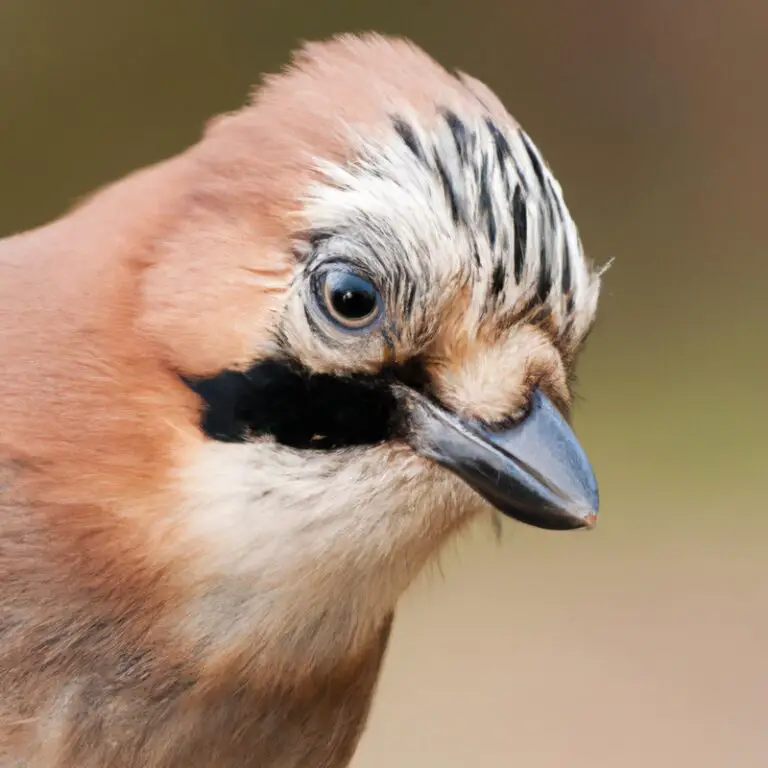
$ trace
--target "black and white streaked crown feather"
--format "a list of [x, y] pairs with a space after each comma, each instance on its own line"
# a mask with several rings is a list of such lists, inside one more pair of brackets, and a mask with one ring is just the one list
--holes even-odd
[[471, 272], [464, 284], [472, 283], [479, 316], [518, 317], [532, 310], [546, 310], [562, 342], [576, 346], [591, 326], [597, 303], [600, 276], [586, 261], [576, 226], [567, 209], [560, 186], [530, 138], [517, 126], [501, 126], [486, 116], [464, 119], [446, 109], [434, 127], [426, 131], [414, 116], [401, 113], [392, 117], [393, 132], [375, 141], [352, 135], [360, 151], [356, 161], [343, 167], [327, 162], [319, 163], [325, 181], [314, 186], [307, 202], [307, 216], [320, 233], [353, 233], [383, 267], [407, 264], [412, 276], [437, 289], [448, 289], [441, 277]]

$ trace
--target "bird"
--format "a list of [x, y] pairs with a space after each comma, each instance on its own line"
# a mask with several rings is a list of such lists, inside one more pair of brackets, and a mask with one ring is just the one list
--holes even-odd
[[602, 272], [587, 256], [559, 183], [539, 149], [490, 88], [464, 72], [449, 71], [409, 39], [367, 32], [302, 43], [282, 70], [262, 78], [243, 107], [208, 120], [196, 144], [94, 191], [51, 222], [0, 240], [0, 767], [58, 768], [341, 767], [349, 764], [367, 725], [400, 597], [450, 540], [479, 518], [501, 516], [548, 530], [590, 529], [596, 524], [599, 499], [594, 471], [570, 425], [575, 363], [596, 319]]

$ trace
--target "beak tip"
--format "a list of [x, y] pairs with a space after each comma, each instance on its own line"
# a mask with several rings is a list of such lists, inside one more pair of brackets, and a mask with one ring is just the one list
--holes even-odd
[[597, 525], [599, 509], [599, 494], [596, 479], [592, 473], [592, 481], [590, 484], [589, 495], [589, 499], [586, 510], [584, 515], [585, 527], [592, 529]]
[[561, 510], [559, 514], [554, 517], [549, 519], [546, 523], [541, 520], [531, 522], [540, 527], [563, 530], [592, 530], [596, 527], [598, 520], [598, 515], [596, 510], [577, 506], [567, 510]]
[[598, 522], [599, 502], [596, 484], [583, 489], [583, 493], [571, 498], [563, 503], [556, 505], [554, 514], [550, 519], [550, 524], [541, 526], [568, 530], [579, 529], [591, 530], [595, 528]]
[[572, 513], [580, 522], [580, 527], [589, 530], [593, 530], [596, 526], [598, 521], [599, 505], [599, 497], [596, 480], [590, 469], [591, 481], [587, 484], [585, 498], [579, 503], [576, 506]]

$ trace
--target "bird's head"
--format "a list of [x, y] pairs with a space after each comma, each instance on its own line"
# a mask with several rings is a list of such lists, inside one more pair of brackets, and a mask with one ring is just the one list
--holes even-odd
[[[410, 43], [367, 35], [304, 47], [289, 70], [264, 82], [247, 108], [212, 121], [202, 141], [183, 155], [133, 181], [132, 204], [145, 207], [154, 224], [133, 235], [130, 258], [140, 297], [127, 322], [148, 359], [123, 354], [130, 377], [151, 376], [156, 364], [173, 375], [146, 387], [167, 404], [157, 422], [169, 425], [170, 481], [181, 501], [166, 536], [201, 585], [184, 616], [199, 616], [198, 633], [273, 637], [307, 647], [355, 643], [383, 620], [402, 591], [446, 538], [476, 516], [493, 510], [545, 529], [589, 527], [595, 518], [599, 498], [592, 470], [568, 423], [571, 373], [577, 353], [595, 318], [600, 274], [588, 263], [558, 183], [533, 143], [486, 87], [470, 77], [450, 74]], [[93, 217], [124, 206], [118, 189], [90, 203]]]
[[[198, 152], [219, 175], [214, 194], [214, 217], [231, 216], [237, 230], [222, 233], [238, 250], [245, 235], [248, 262], [205, 273], [233, 299], [200, 315], [196, 285], [184, 321], [194, 316], [213, 358], [208, 374], [187, 365], [185, 381], [200, 397], [202, 440], [192, 474], [199, 536], [220, 541], [222, 562], [233, 568], [264, 568], [268, 551], [282, 570], [286, 562], [337, 590], [351, 581], [366, 584], [372, 597], [385, 592], [387, 604], [453, 530], [491, 508], [542, 528], [569, 529], [592, 525], [599, 498], [592, 470], [568, 423], [570, 374], [578, 350], [594, 320], [600, 277], [588, 262], [559, 186], [535, 145], [484, 86], [467, 76], [452, 77], [411, 44], [368, 36], [306, 47], [289, 71], [266, 82], [248, 109], [214, 124]], [[193, 336], [194, 356], [200, 357], [200, 339]], [[239, 350], [222, 360], [222, 347]], [[253, 232], [243, 235], [243, 215]]]

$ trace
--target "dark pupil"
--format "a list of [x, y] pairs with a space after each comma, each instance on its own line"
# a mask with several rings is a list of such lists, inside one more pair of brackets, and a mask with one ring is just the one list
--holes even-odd
[[357, 320], [367, 317], [376, 309], [376, 294], [372, 286], [364, 280], [353, 275], [344, 275], [332, 278], [330, 296], [333, 308], [338, 315], [351, 320]]

